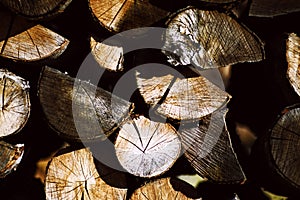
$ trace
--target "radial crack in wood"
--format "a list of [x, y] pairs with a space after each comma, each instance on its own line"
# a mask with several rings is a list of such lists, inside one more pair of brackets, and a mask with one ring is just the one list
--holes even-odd
[[201, 200], [203, 198], [190, 198], [185, 195], [181, 192], [174, 189], [170, 181], [170, 178], [162, 178], [148, 183], [134, 191], [134, 192], [131, 197], [130, 200], [165, 200], [169, 199], [176, 200], [193, 200], [193, 199], [197, 200]]
[[178, 120], [196, 120], [213, 112], [223, 106], [227, 104], [231, 97], [230, 95], [213, 84], [203, 76], [181, 79], [168, 75], [160, 77], [154, 77], [147, 79], [141, 78], [139, 73], [137, 73], [137, 84], [140, 92], [146, 103], [150, 104], [157, 113], [166, 117]]
[[39, 96], [42, 107], [46, 117], [51, 127], [59, 133], [63, 138], [75, 141], [90, 141], [100, 139], [105, 139], [123, 123], [128, 119], [132, 108], [133, 108], [133, 104], [122, 99], [99, 87], [93, 85], [86, 81], [82, 81], [76, 78], [73, 78], [55, 69], [46, 66], [41, 73], [39, 87]]
[[199, 175], [212, 181], [224, 183], [240, 183], [245, 182], [246, 178], [232, 147], [229, 133], [226, 126], [225, 120], [226, 108], [213, 113], [210, 115], [202, 118], [198, 124], [183, 126], [179, 132], [182, 138], [183, 146], [185, 150], [185, 156], [199, 174]]
[[105, 0], [107, 1], [101, 0], [89, 0], [90, 9], [94, 15], [97, 20], [106, 28], [111, 31], [116, 32], [121, 32], [123, 31], [141, 27], [147, 27], [164, 18], [170, 13], [150, 3], [150, 0]]
[[287, 75], [287, 77], [290, 83], [294, 89], [296, 93], [300, 96], [300, 38], [294, 33], [293, 33], [289, 35], [289, 36], [286, 43], [286, 56], [288, 64]]
[[185, 9], [180, 11], [168, 21], [165, 36], [165, 43], [162, 49], [162, 52], [167, 55], [170, 63], [174, 65], [186, 65], [191, 64], [203, 69], [222, 67], [242, 62], [256, 62], [264, 59], [264, 45], [256, 35], [227, 15], [216, 11], [209, 11], [201, 10], [191, 7]]
[[15, 61], [34, 61], [49, 58], [55, 58], [62, 54], [68, 46], [69, 42], [67, 39], [52, 31], [42, 26], [32, 22], [26, 20], [20, 17], [12, 15], [8, 12], [0, 11], [0, 18], [3, 19], [3, 23], [0, 28], [0, 56], [11, 59]]
[[29, 84], [27, 81], [20, 77], [12, 73], [5, 69], [0, 69], [0, 137], [8, 136], [9, 135], [14, 134], [20, 131], [26, 124], [30, 114], [30, 109]]
[[0, 141], [0, 178], [4, 178], [5, 177], [13, 171], [16, 170], [17, 167], [21, 161], [24, 153], [24, 144], [19, 144], [13, 145], [3, 141]]
[[21, 0], [0, 0], [0, 3], [4, 5], [4, 6], [8, 8], [15, 13], [31, 19], [41, 19], [62, 13], [65, 9], [71, 2], [73, 0]]
[[104, 68], [110, 71], [122, 71], [123, 69], [123, 60], [124, 62], [123, 53], [123, 48], [120, 46], [116, 46], [108, 45], [103, 43], [97, 42], [92, 38], [91, 39], [90, 43], [91, 47], [91, 51], [93, 56], [99, 65]]
[[112, 200], [116, 199], [125, 200], [127, 193], [127, 189], [122, 188], [112, 187], [102, 180], [97, 171], [94, 163], [92, 153], [88, 149], [84, 148], [79, 150], [73, 151], [69, 153], [63, 154], [53, 158], [50, 162], [47, 171], [45, 186], [46, 198], [50, 200], [55, 199], [90, 200]]
[[180, 155], [181, 147], [180, 140], [174, 127], [167, 123], [154, 122], [142, 116], [139, 117], [139, 118], [125, 124], [121, 128], [115, 144], [116, 154], [120, 163], [129, 173], [142, 177], [151, 177], [159, 175], [167, 171], [175, 162]]

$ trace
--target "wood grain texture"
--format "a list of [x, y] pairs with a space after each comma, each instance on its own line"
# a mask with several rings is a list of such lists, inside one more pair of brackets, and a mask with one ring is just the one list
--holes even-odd
[[0, 141], [0, 178], [4, 178], [5, 177], [9, 174], [15, 170], [21, 161], [24, 153], [24, 144], [19, 144], [13, 145], [3, 141]]
[[201, 176], [215, 182], [224, 183], [240, 183], [245, 182], [246, 178], [232, 147], [229, 133], [227, 129], [225, 119], [226, 109], [223, 109], [201, 119], [200, 122], [182, 128], [179, 132], [182, 138], [183, 147], [186, 150], [184, 154], [188, 160], [198, 173]]
[[20, 0], [0, 0], [1, 5], [2, 4], [9, 9], [19, 15], [30, 18], [31, 19], [42, 19], [58, 14], [62, 13], [65, 9], [71, 2], [73, 0]]
[[130, 114], [132, 104], [106, 91], [99, 87], [93, 85], [88, 82], [73, 78], [55, 69], [46, 66], [41, 73], [39, 87], [39, 99], [46, 117], [51, 127], [59, 133], [59, 135], [66, 139], [77, 141], [87, 141], [99, 139], [104, 139], [117, 129], [121, 124], [127, 120]]
[[29, 84], [26, 80], [12, 73], [5, 69], [0, 69], [0, 137], [8, 136], [9, 135], [14, 134], [20, 131], [26, 124], [30, 114], [30, 109]]
[[7, 12], [0, 11], [0, 18], [3, 19], [3, 23], [0, 28], [0, 56], [11, 59], [15, 61], [21, 61], [25, 62], [30, 61], [34, 61], [49, 58], [55, 58], [62, 54], [67, 47], [69, 43], [67, 39], [52, 31], [40, 25], [27, 21], [20, 17], [14, 16]]
[[167, 171], [175, 162], [180, 155], [181, 147], [180, 140], [175, 129], [170, 124], [166, 123], [153, 122], [141, 115], [139, 118], [125, 124], [121, 128], [115, 144], [116, 154], [120, 163], [129, 173], [142, 177], [151, 177], [159, 175]]
[[286, 14], [300, 11], [300, 4], [298, 0], [252, 0], [250, 6], [249, 14], [250, 16], [267, 17], [272, 17]]
[[201, 10], [191, 7], [189, 7], [180, 11], [170, 18], [165, 35], [165, 43], [162, 50], [168, 57], [170, 63], [174, 65], [186, 65], [191, 64], [203, 69], [214, 68], [230, 65], [243, 62], [256, 62], [264, 59], [264, 52], [263, 47], [264, 45], [258, 37], [249, 31], [246, 27], [241, 25], [232, 18], [225, 14], [217, 11], [209, 11]]
[[169, 118], [180, 120], [196, 120], [211, 113], [226, 104], [230, 100], [231, 96], [210, 82], [203, 76], [181, 79], [168, 75], [160, 77], [155, 77], [147, 79], [141, 78], [137, 72], [137, 84], [140, 92], [146, 103], [150, 104], [156, 112]]
[[[192, 200], [192, 198], [190, 198], [185, 195], [181, 192], [174, 189], [170, 182], [170, 178], [162, 178], [148, 183], [134, 191], [134, 192], [131, 197], [130, 200], [165, 200], [169, 199], [176, 200]], [[201, 200], [203, 198], [197, 198], [197, 200]]]
[[152, 4], [150, 0], [89, 0], [89, 5], [92, 12], [97, 20], [106, 28], [111, 31], [116, 32], [120, 32], [131, 29], [150, 26], [156, 22], [166, 17], [170, 13]]
[[109, 45], [95, 41], [92, 37], [90, 43], [91, 48], [91, 52], [93, 56], [99, 65], [104, 68], [110, 71], [122, 71], [123, 69], [123, 60], [124, 62], [123, 53], [123, 48], [120, 46], [115, 46]]
[[127, 189], [113, 187], [104, 182], [97, 172], [93, 159], [92, 154], [89, 150], [84, 148], [79, 150], [73, 151], [53, 158], [50, 162], [47, 172], [45, 187], [46, 196], [47, 200], [61, 199], [80, 200], [114, 200], [116, 199], [121, 200], [126, 199]]
[[287, 76], [288, 79], [290, 83], [294, 89], [296, 93], [300, 96], [300, 37], [299, 37], [294, 33], [293, 33], [289, 35], [289, 36], [286, 43], [286, 58], [288, 63]]

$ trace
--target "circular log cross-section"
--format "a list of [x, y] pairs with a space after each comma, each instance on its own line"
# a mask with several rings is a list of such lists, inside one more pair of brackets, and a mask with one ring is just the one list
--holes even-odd
[[47, 171], [46, 179], [45, 184], [45, 190], [47, 199], [52, 200], [56, 199], [85, 200], [113, 200], [111, 199], [125, 200], [127, 193], [127, 188], [120, 188], [112, 187], [102, 180], [97, 171], [94, 162], [92, 154], [89, 150], [84, 148], [82, 149], [63, 154], [55, 157], [50, 161]]
[[181, 147], [180, 140], [175, 129], [170, 124], [164, 123], [154, 122], [142, 116], [139, 117], [139, 118], [125, 124], [121, 128], [115, 144], [116, 154], [120, 163], [129, 173], [142, 177], [151, 177], [159, 175], [168, 170], [175, 162], [180, 155]]
[[30, 113], [29, 85], [27, 81], [4, 69], [0, 69], [0, 137], [7, 136], [19, 132], [25, 125], [29, 117]]

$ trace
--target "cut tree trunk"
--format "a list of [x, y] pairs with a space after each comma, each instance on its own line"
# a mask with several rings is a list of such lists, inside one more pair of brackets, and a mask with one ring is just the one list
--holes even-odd
[[29, 85], [27, 81], [20, 77], [4, 69], [0, 69], [0, 137], [2, 137], [14, 134], [20, 131], [25, 125], [29, 117], [30, 113], [30, 104], [29, 89]]
[[77, 141], [91, 141], [101, 139], [105, 139], [119, 127], [123, 123], [128, 119], [132, 108], [133, 104], [122, 99], [106, 91], [99, 87], [95, 86], [88, 82], [73, 78], [55, 69], [46, 66], [42, 71], [40, 76], [39, 93], [40, 102], [46, 117], [50, 125], [59, 135], [68, 140]]
[[201, 10], [191, 7], [179, 11], [168, 21], [165, 38], [166, 38], [162, 51], [167, 55], [171, 64], [175, 65], [185, 65], [192, 64], [202, 69], [216, 68], [243, 62], [254, 62], [264, 60], [264, 45], [258, 37], [244, 26], [241, 25], [231, 17], [223, 13], [219, 13], [218, 11], [209, 11]]
[[153, 122], [141, 115], [139, 118], [123, 125], [121, 128], [115, 144], [116, 154], [120, 163], [129, 173], [142, 177], [151, 177], [159, 175], [167, 171], [175, 162], [180, 155], [181, 149], [181, 143], [176, 130], [170, 124], [166, 123]]

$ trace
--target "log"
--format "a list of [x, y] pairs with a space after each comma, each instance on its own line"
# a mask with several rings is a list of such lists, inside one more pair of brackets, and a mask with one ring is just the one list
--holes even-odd
[[121, 165], [130, 173], [136, 176], [145, 177], [150, 177], [157, 176], [167, 171], [173, 165], [180, 155], [181, 147], [180, 140], [174, 127], [167, 123], [154, 122], [142, 116], [139, 117], [139, 118], [125, 124], [121, 128], [115, 143], [116, 153]]
[[33, 0], [35, 1], [29, 0], [0, 0], [1, 5], [2, 4], [13, 12], [14, 12], [19, 15], [21, 15], [28, 18], [37, 20], [44, 19], [48, 17], [57, 15], [63, 12], [66, 8], [72, 1], [73, 0]]
[[91, 52], [93, 56], [101, 68], [102, 67], [110, 71], [122, 71], [123, 69], [123, 63], [124, 59], [123, 54], [123, 48], [120, 46], [116, 46], [110, 45], [95, 41], [95, 39], [91, 37], [90, 45], [91, 47]]
[[298, 95], [299, 97], [300, 95], [300, 37], [299, 37], [294, 33], [290, 33], [286, 43], [286, 58], [288, 63], [287, 76], [288, 79], [293, 88]]
[[142, 74], [137, 73], [137, 85], [142, 96], [147, 104], [151, 105], [153, 110], [159, 114], [166, 117], [177, 120], [190, 121], [197, 120], [204, 116], [208, 115], [229, 102], [231, 96], [213, 84], [203, 76], [181, 79], [177, 78], [172, 75], [160, 76], [161, 77], [144, 78], [140, 77]]
[[14, 61], [21, 61], [26, 62], [31, 61], [35, 61], [48, 58], [55, 58], [62, 54], [68, 46], [69, 42], [67, 39], [52, 31], [46, 28], [41, 25], [28, 21], [23, 18], [13, 15], [6, 11], [0, 10], [0, 17], [3, 23], [0, 28], [0, 56], [6, 58], [11, 59]]
[[229, 16], [214, 10], [210, 11], [200, 10], [193, 7], [188, 7], [179, 11], [171, 17], [167, 23], [167, 29], [165, 35], [165, 42], [162, 51], [168, 58], [168, 61], [175, 66], [180, 65], [187, 65], [191, 64], [202, 69], [216, 68], [243, 62], [257, 62], [262, 60], [265, 58], [263, 44], [261, 40], [252, 32]]
[[18, 166], [22, 159], [24, 152], [24, 144], [19, 144], [13, 145], [8, 143], [4, 141], [0, 141], [0, 178], [4, 178], [9, 174], [13, 172]]
[[50, 126], [62, 137], [67, 140], [78, 142], [83, 141], [104, 140], [118, 128], [123, 123], [128, 119], [133, 106], [133, 104], [122, 99], [101, 88], [94, 85], [88, 82], [73, 78], [55, 69], [45, 66], [41, 73], [38, 91], [39, 89], [39, 97], [42, 108]]
[[187, 159], [199, 174], [201, 176], [206, 178], [211, 181], [221, 183], [243, 183], [246, 179], [245, 175], [240, 165], [231, 143], [230, 136], [226, 126], [225, 117], [228, 109], [222, 109], [204, 117], [197, 123], [184, 125], [179, 132], [182, 139], [182, 143], [185, 150], [184, 154]]
[[30, 114], [31, 104], [30, 106], [29, 87], [30, 87], [28, 82], [22, 78], [12, 73], [5, 69], [0, 69], [0, 137], [3, 137], [18, 133], [26, 124]]
[[45, 186], [46, 198], [50, 200], [51, 199], [64, 199], [97, 200], [101, 199], [105, 200], [116, 199], [126, 199], [127, 192], [127, 188], [121, 188], [113, 187], [107, 184], [99, 175], [97, 171], [94, 163], [92, 153], [86, 148], [81, 149], [77, 150], [71, 152], [56, 156], [50, 162], [47, 171]]
[[113, 32], [121, 32], [123, 31], [141, 27], [145, 27], [150, 26], [156, 22], [166, 17], [170, 13], [152, 4], [150, 0], [140, 0], [136, 1], [132, 0], [106, 0], [108, 1], [100, 0], [89, 0], [89, 6], [96, 20], [107, 29]]

